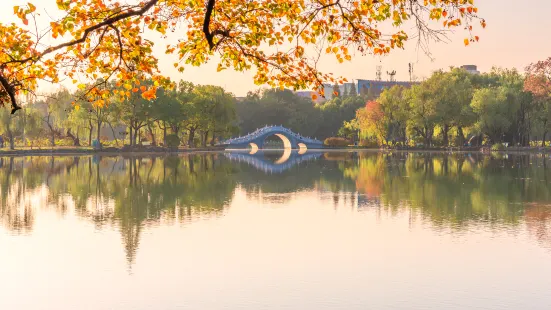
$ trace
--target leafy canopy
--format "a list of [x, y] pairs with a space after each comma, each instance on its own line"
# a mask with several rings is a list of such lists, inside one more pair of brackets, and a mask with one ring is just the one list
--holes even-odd
[[[473, 23], [478, 22], [484, 27], [486, 22], [477, 16], [478, 9], [474, 5], [474, 0], [261, 0], [251, 1], [229, 0], [132, 0], [128, 1], [106, 0], [55, 0], [62, 17], [51, 21], [47, 29], [36, 25], [37, 8], [33, 3], [13, 8], [15, 15], [19, 17], [20, 23], [0, 24], [0, 102], [12, 104], [12, 113], [18, 109], [17, 95], [36, 90], [38, 80], [46, 80], [55, 83], [68, 78], [78, 85], [94, 103], [101, 105], [109, 95], [109, 89], [85, 85], [86, 81], [98, 81], [109, 82], [112, 78], [125, 81], [128, 90], [134, 89], [140, 79], [153, 78], [154, 84], [139, 90], [144, 99], [154, 99], [156, 87], [169, 85], [169, 81], [161, 76], [158, 67], [158, 55], [153, 55], [153, 42], [145, 38], [153, 32], [165, 39], [168, 32], [176, 32], [180, 37], [179, 41], [166, 44], [166, 53], [176, 55], [174, 66], [181, 70], [187, 65], [199, 66], [218, 56], [218, 70], [230, 68], [240, 71], [252, 69], [256, 72], [254, 79], [257, 84], [295, 88], [320, 87], [323, 81], [344, 82], [316, 69], [319, 55], [323, 53], [332, 54], [339, 63], [351, 60], [353, 53], [381, 55], [388, 54], [395, 48], [402, 48], [409, 38], [416, 37], [422, 40], [439, 39], [443, 28], [461, 27], [467, 30], [465, 44], [479, 40], [471, 33]], [[414, 25], [414, 33], [408, 33], [403, 29], [411, 29], [407, 23]], [[440, 21], [431, 25], [430, 20]]]

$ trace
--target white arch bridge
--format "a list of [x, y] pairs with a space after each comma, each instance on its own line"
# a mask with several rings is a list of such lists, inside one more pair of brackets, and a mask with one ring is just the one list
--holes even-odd
[[282, 126], [266, 126], [256, 130], [253, 132], [241, 137], [231, 138], [227, 140], [220, 142], [219, 145], [229, 148], [242, 149], [242, 148], [263, 149], [265, 140], [269, 137], [276, 136], [282, 140], [285, 149], [299, 149], [303, 148], [314, 149], [318, 149], [323, 148], [323, 142], [319, 140], [303, 136], [294, 132], [289, 129]]

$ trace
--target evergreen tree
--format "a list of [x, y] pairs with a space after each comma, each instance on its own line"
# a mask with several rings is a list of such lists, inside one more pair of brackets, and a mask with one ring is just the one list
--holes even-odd
[[358, 95], [356, 88], [356, 85], [354, 84], [353, 83], [349, 90], [348, 96], [350, 97], [354, 97]]

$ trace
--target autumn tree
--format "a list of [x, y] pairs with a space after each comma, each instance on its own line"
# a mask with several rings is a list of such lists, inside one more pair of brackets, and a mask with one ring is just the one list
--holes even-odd
[[368, 101], [364, 109], [358, 109], [356, 118], [358, 125], [363, 136], [369, 138], [374, 138], [378, 141], [380, 145], [388, 145], [388, 138], [389, 122], [385, 119], [385, 115], [379, 102], [375, 101]]
[[[182, 71], [186, 65], [200, 66], [214, 59], [218, 60], [218, 70], [229, 68], [239, 71], [255, 70], [254, 81], [259, 84], [300, 89], [312, 86], [318, 88], [322, 86], [322, 81], [341, 82], [345, 81], [318, 70], [317, 62], [321, 53], [332, 54], [339, 63], [351, 60], [353, 51], [362, 54], [385, 55], [393, 49], [400, 48], [411, 38], [418, 38], [423, 48], [429, 40], [441, 40], [442, 28], [467, 28], [465, 44], [479, 40], [472, 32], [475, 22], [485, 26], [485, 21], [479, 17], [473, 0], [445, 0], [423, 1], [397, 0], [367, 1], [292, 1], [272, 0], [252, 1], [138, 0], [130, 1], [84, 0], [78, 1], [56, 0], [61, 18], [51, 20], [49, 27], [36, 24], [37, 9], [34, 3], [13, 7], [14, 14], [20, 19], [18, 23], [0, 24], [0, 102], [11, 105], [12, 113], [21, 108], [16, 97], [23, 93], [36, 91], [39, 80], [57, 83], [66, 78], [81, 86], [80, 81], [100, 81], [104, 84], [115, 78], [135, 85], [145, 75], [155, 82], [139, 92], [145, 99], [152, 100], [158, 86], [168, 86], [169, 82], [160, 75], [157, 58], [153, 53], [153, 42], [145, 38], [157, 33], [162, 41], [168, 32], [179, 32], [182, 24], [187, 28], [178, 41], [167, 42], [166, 53], [175, 55], [175, 67]], [[94, 84], [86, 88], [84, 95], [102, 99], [109, 91]], [[432, 27], [430, 20], [439, 21], [439, 26]]]
[[530, 65], [526, 68], [527, 74], [524, 84], [524, 89], [532, 93], [534, 97], [534, 101], [537, 106], [536, 118], [540, 122], [542, 131], [542, 146], [545, 146], [546, 136], [551, 127], [551, 57], [543, 61], [539, 61]]

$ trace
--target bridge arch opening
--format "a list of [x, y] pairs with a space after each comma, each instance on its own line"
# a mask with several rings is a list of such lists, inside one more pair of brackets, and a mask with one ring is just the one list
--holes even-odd
[[249, 154], [253, 155], [257, 153], [259, 149], [258, 145], [254, 143], [251, 142], [250, 144], [249, 142], [250, 150]]
[[303, 143], [298, 143], [298, 149], [299, 147], [298, 154], [302, 155], [302, 154], [306, 153], [307, 149], [307, 145]]
[[[293, 147], [289, 138], [283, 134], [279, 133], [275, 133], [275, 134], [268, 136], [265, 138], [263, 144], [266, 143], [267, 140], [270, 140], [271, 137], [275, 136], [279, 138], [283, 143], [283, 149], [290, 149]], [[264, 149], [264, 144], [263, 147]]]

